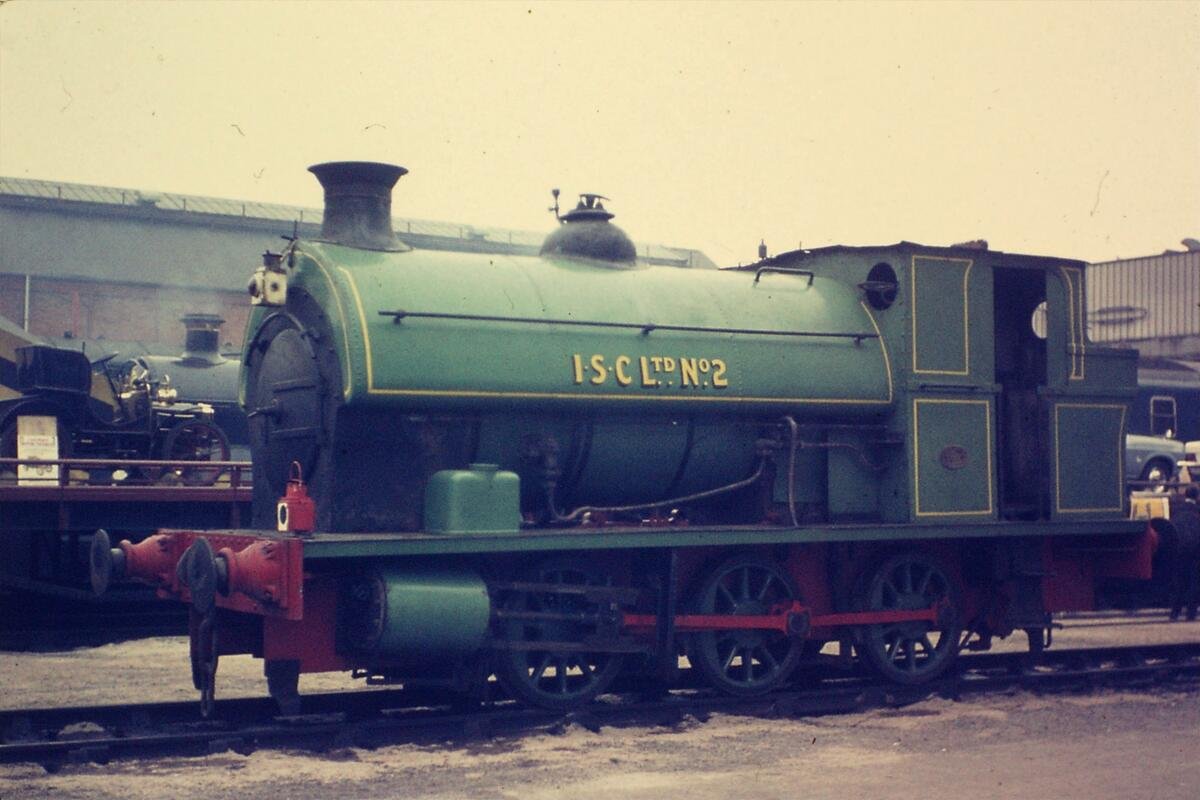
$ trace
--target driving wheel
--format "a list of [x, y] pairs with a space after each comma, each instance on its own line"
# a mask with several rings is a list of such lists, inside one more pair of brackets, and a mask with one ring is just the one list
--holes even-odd
[[[691, 634], [688, 650], [689, 659], [710, 685], [728, 694], [750, 696], [770, 691], [786, 681], [797, 666], [803, 647], [803, 640], [776, 630], [729, 629]], [[703, 615], [768, 615], [776, 607], [790, 604], [799, 598], [799, 590], [790, 575], [774, 561], [756, 556], [742, 556], [725, 561], [709, 573], [699, 588], [692, 605], [694, 612]]]
[[955, 585], [945, 571], [930, 557], [915, 552], [893, 556], [885, 560], [872, 571], [859, 598], [859, 607], [865, 611], [911, 611], [938, 608], [937, 621], [925, 620], [867, 625], [860, 631], [858, 645], [859, 653], [871, 667], [883, 677], [901, 684], [914, 685], [930, 681], [945, 671], [956, 659], [962, 630], [960, 605]]
[[[511, 648], [498, 650], [495, 659], [496, 678], [513, 697], [536, 706], [558, 711], [567, 711], [588, 702], [604, 691], [622, 668], [622, 656], [617, 653], [587, 650], [585, 641], [596, 632], [597, 621], [608, 612], [603, 604], [578, 591], [559, 592], [534, 590], [512, 592], [502, 604], [507, 614], [498, 621], [500, 638], [509, 643]], [[572, 588], [612, 585], [609, 577], [591, 566], [566, 559], [551, 559], [521, 578], [529, 583]]]

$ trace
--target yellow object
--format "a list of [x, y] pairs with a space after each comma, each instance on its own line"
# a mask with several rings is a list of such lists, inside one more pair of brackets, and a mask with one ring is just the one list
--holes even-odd
[[1130, 520], [1159, 518], [1170, 519], [1168, 494], [1163, 493], [1147, 492], [1135, 492], [1131, 495], [1130, 514]]

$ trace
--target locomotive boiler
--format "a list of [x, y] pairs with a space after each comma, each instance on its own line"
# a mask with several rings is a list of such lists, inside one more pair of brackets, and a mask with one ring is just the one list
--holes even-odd
[[321, 236], [265, 255], [249, 286], [254, 307], [244, 346], [241, 399], [250, 421], [257, 531], [165, 531], [139, 545], [93, 542], [93, 579], [100, 589], [115, 575], [147, 580], [193, 607], [193, 668], [198, 689], [211, 701], [217, 655], [248, 651], [264, 657], [272, 695], [292, 706], [299, 672], [349, 668], [372, 680], [479, 690], [493, 673], [513, 697], [565, 709], [597, 695], [624, 669], [669, 683], [683, 655], [715, 688], [738, 695], [767, 691], [787, 681], [803, 654], [833, 642], [893, 680], [917, 684], [940, 675], [964, 645], [985, 648], [993, 637], [1025, 629], [1035, 647], [1046, 643], [1050, 612], [1092, 606], [1096, 580], [1146, 573], [1154, 538], [1124, 517], [1123, 446], [1128, 403], [1135, 389], [1135, 353], [1096, 346], [1085, 339], [1084, 264], [1063, 259], [911, 244], [790, 252], [744, 267], [710, 271], [646, 266], [598, 195], [583, 195], [534, 257], [441, 253], [409, 249], [390, 230], [391, 191], [404, 168], [347, 161], [314, 166], [327, 201]]
[[[488, 462], [520, 476], [522, 517], [543, 522], [582, 507], [669, 504], [669, 500], [734, 484], [751, 475], [761, 458], [759, 440], [787, 413], [798, 421], [880, 421], [893, 403], [885, 346], [853, 283], [814, 280], [813, 274], [784, 267], [763, 267], [752, 279], [723, 272], [651, 268], [637, 263], [632, 244], [594, 195], [567, 213], [537, 259], [412, 251], [399, 244], [388, 228], [362, 229], [352, 205], [368, 204], [386, 222], [389, 185], [402, 171], [366, 165], [323, 165], [314, 169], [327, 191], [326, 240], [290, 250], [286, 315], [263, 303], [249, 324], [244, 390], [257, 450], [255, 479], [268, 512], [284, 489], [291, 463], [300, 463], [318, 507], [317, 527], [324, 531], [421, 530], [427, 481], [440, 470]], [[264, 269], [266, 280], [283, 280], [282, 274]]]

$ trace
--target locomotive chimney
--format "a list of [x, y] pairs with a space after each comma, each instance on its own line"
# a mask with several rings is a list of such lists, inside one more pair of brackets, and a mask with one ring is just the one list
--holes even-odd
[[226, 360], [220, 355], [219, 348], [220, 328], [224, 321], [220, 316], [212, 314], [194, 313], [185, 315], [181, 320], [185, 327], [185, 337], [184, 350], [181, 360], [185, 362], [202, 363], [216, 365]]
[[401, 251], [406, 249], [393, 232], [391, 221], [391, 191], [398, 179], [408, 171], [404, 167], [374, 162], [329, 162], [308, 167], [324, 188], [325, 206], [320, 238], [325, 241], [357, 248], [385, 251]]

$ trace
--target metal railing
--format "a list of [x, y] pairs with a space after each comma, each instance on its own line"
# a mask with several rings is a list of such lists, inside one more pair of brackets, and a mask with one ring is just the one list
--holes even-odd
[[0, 501], [35, 500], [85, 500], [115, 502], [149, 500], [186, 500], [204, 502], [249, 501], [251, 492], [251, 463], [243, 461], [125, 460], [85, 458], [39, 459], [0, 458]]

